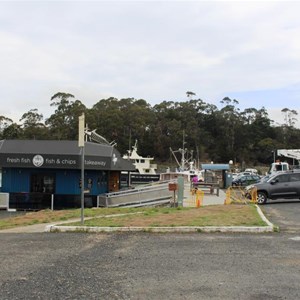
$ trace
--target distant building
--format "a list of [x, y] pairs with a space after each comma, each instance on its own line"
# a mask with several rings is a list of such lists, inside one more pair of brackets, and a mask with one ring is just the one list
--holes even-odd
[[[2, 171], [2, 184], [1, 191], [5, 193], [9, 193], [9, 204], [10, 208], [24, 209], [36, 209], [49, 208], [49, 203], [54, 202], [54, 208], [76, 207], [80, 207], [81, 189], [81, 149], [76, 141], [40, 140], [2, 140], [0, 143], [0, 167]], [[85, 201], [88, 206], [96, 206], [97, 202], [97, 195], [109, 192], [118, 191], [120, 188], [120, 179], [121, 171], [126, 171], [130, 172], [135, 170], [134, 166], [130, 161], [123, 159], [119, 152], [113, 146], [89, 142], [85, 142], [84, 168], [85, 174], [84, 179]]]

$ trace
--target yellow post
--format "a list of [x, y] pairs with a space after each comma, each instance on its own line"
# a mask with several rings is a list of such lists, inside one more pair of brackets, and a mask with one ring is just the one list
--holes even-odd
[[197, 190], [196, 195], [196, 207], [199, 207], [203, 205], [203, 198], [204, 192], [201, 190]]
[[227, 205], [231, 203], [231, 190], [229, 187], [226, 191], [226, 196], [224, 204]]
[[257, 203], [257, 188], [256, 187], [252, 189], [251, 192], [251, 200], [253, 203]]

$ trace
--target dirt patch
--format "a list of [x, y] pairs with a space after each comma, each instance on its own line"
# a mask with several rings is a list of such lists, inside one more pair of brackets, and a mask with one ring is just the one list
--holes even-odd
[[4, 229], [9, 228], [21, 226], [31, 225], [35, 224], [48, 223], [56, 221], [61, 221], [76, 217], [78, 213], [73, 210], [68, 211], [60, 210], [62, 211], [41, 210], [43, 211], [31, 212], [22, 212], [17, 215], [15, 213], [10, 215], [9, 215], [5, 218], [0, 219], [0, 229]]

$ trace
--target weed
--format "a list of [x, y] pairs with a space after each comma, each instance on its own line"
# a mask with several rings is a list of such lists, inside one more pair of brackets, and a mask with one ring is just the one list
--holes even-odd
[[38, 224], [41, 222], [37, 219], [33, 219], [31, 222], [31, 224]]

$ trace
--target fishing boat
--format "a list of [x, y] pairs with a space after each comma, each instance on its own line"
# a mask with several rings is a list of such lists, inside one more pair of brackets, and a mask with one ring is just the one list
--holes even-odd
[[132, 147], [132, 149], [127, 151], [127, 154], [123, 155], [123, 159], [131, 160], [135, 167], [135, 172], [126, 173], [126, 172], [121, 174], [121, 180], [122, 184], [126, 183], [130, 185], [132, 184], [149, 183], [147, 182], [159, 181], [160, 175], [156, 173], [157, 169], [157, 164], [153, 164], [152, 161], [155, 159], [152, 157], [143, 157], [138, 154], [137, 139]]
[[185, 132], [183, 132], [182, 148], [174, 151], [170, 146], [170, 151], [174, 158], [177, 164], [175, 171], [171, 171], [169, 167], [165, 172], [160, 174], [160, 181], [170, 180], [174, 180], [180, 176], [184, 177], [184, 181], [192, 182], [193, 178], [199, 181], [204, 181], [206, 176], [205, 170], [196, 167], [196, 161], [193, 156], [193, 150], [189, 150], [185, 148]]
[[[201, 170], [195, 167], [195, 161], [193, 158], [193, 151], [188, 151], [187, 149], [181, 148], [180, 149], [174, 151], [171, 147], [170, 150], [177, 164], [177, 169], [176, 167], [175, 171], [171, 171], [169, 167], [166, 171], [166, 172], [160, 174], [160, 180], [162, 181], [175, 179], [179, 177], [184, 177], [184, 181], [186, 181], [190, 182], [195, 176], [197, 179], [197, 181], [203, 181], [204, 179], [204, 170]], [[180, 153], [181, 155], [181, 161], [178, 160], [176, 153]]]

